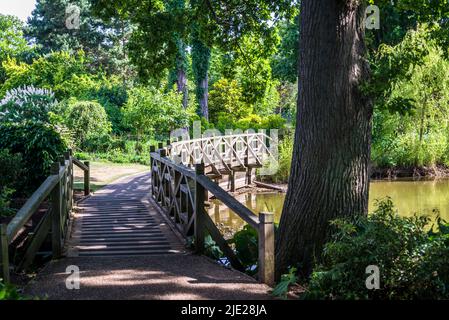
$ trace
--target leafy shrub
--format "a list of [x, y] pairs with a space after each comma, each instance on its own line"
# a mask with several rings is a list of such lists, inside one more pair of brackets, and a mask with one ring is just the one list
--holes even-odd
[[0, 300], [21, 300], [25, 298], [17, 291], [17, 288], [11, 285], [10, 284], [6, 285], [1, 281], [0, 282]]
[[124, 151], [126, 147], [124, 140], [115, 138], [108, 134], [103, 134], [99, 135], [93, 135], [88, 137], [84, 143], [83, 150], [87, 152], [96, 152], [100, 153], [104, 152], [108, 152], [113, 149]]
[[297, 269], [293, 267], [292, 266], [287, 274], [283, 274], [280, 281], [273, 290], [272, 294], [277, 297], [286, 298], [290, 286], [296, 283], [297, 283], [298, 279], [297, 274]]
[[236, 254], [243, 266], [248, 270], [256, 271], [251, 267], [257, 265], [258, 257], [258, 234], [256, 230], [248, 225], [245, 225], [243, 229], [235, 233], [233, 237], [230, 241], [230, 243], [235, 245], [235, 250]]
[[0, 190], [0, 217], [9, 216], [13, 215], [15, 213], [15, 209], [10, 208], [10, 202], [12, 195], [14, 192], [14, 190], [7, 187], [1, 187]]
[[13, 154], [7, 149], [0, 149], [0, 189], [3, 187], [10, 187], [14, 188], [17, 182], [21, 179], [23, 168], [22, 158], [21, 154]]
[[0, 152], [0, 216], [9, 216], [15, 213], [15, 210], [10, 208], [10, 202], [11, 198], [14, 193], [16, 188], [20, 186], [18, 182], [21, 181], [21, 174], [23, 170], [22, 158], [20, 154], [11, 154], [8, 149], [1, 149]]
[[439, 47], [429, 36], [430, 30], [428, 26], [421, 26], [415, 31], [410, 31], [401, 43], [394, 46], [384, 45], [380, 47], [374, 66], [373, 81], [368, 87], [372, 92], [372, 96], [376, 98], [373, 126], [372, 158], [377, 166], [428, 166], [438, 164], [448, 163], [449, 159], [448, 121], [449, 79], [449, 62], [445, 56], [446, 50]]
[[61, 100], [70, 98], [72, 96], [77, 96], [77, 85], [78, 80], [75, 76], [85, 75], [87, 71], [84, 52], [80, 51], [73, 54], [63, 51], [50, 53], [44, 56], [41, 56], [29, 63], [20, 62], [15, 59], [8, 59], [2, 63], [8, 78], [0, 89], [0, 96], [3, 96], [6, 92], [11, 89], [30, 85], [42, 88], [50, 89], [54, 92], [57, 99]]
[[99, 103], [91, 101], [77, 101], [72, 99], [67, 102], [67, 106], [65, 112], [65, 122], [68, 128], [73, 132], [75, 140], [79, 146], [83, 148], [85, 146], [86, 140], [94, 136], [102, 136], [111, 132], [111, 124], [104, 109]]
[[123, 121], [123, 116], [121, 109], [126, 103], [128, 99], [127, 89], [120, 80], [116, 77], [111, 76], [106, 78], [102, 77], [94, 77], [90, 75], [82, 75], [79, 80], [83, 79], [85, 84], [79, 87], [76, 97], [81, 100], [97, 101], [99, 103], [104, 107], [112, 126], [112, 131], [117, 134], [130, 130]]
[[293, 136], [288, 135], [280, 142], [279, 147], [279, 156], [278, 161], [279, 167], [275, 174], [268, 176], [261, 176], [260, 178], [274, 182], [279, 183], [287, 183], [290, 175], [293, 151], [294, 140]]
[[223, 257], [223, 253], [219, 247], [209, 234], [207, 235], [204, 240], [205, 255], [206, 255], [214, 259], [218, 260]]
[[155, 88], [147, 88], [141, 87], [139, 88], [134, 88], [128, 92], [128, 101], [123, 109], [124, 121], [136, 133], [139, 143], [143, 136], [153, 134], [167, 134], [172, 130], [188, 126], [188, 114], [182, 105], [182, 95], [174, 91], [165, 93]]
[[27, 191], [32, 191], [41, 184], [48, 174], [52, 163], [58, 160], [58, 156], [59, 158], [67, 148], [66, 144], [53, 126], [41, 123], [29, 123], [25, 124], [0, 124], [0, 149], [9, 149], [11, 153], [19, 153], [22, 155], [23, 167], [23, 173], [19, 182], [21, 187], [16, 190]]
[[[332, 223], [336, 228], [336, 232], [331, 241], [325, 245], [322, 264], [316, 267], [311, 277], [307, 292], [304, 297], [308, 299], [449, 299], [449, 225], [445, 225], [439, 219], [436, 231], [428, 231], [429, 217], [417, 216], [405, 218], [397, 216], [391, 200], [387, 199], [378, 203], [378, 207], [375, 212], [367, 217], [361, 217], [354, 221], [342, 220], [337, 220]], [[365, 283], [367, 278], [366, 269], [368, 265], [375, 265], [379, 267], [380, 273], [380, 290], [367, 290]]]
[[242, 101], [242, 88], [238, 84], [236, 80], [230, 80], [223, 78], [215, 82], [212, 89], [209, 93], [209, 118], [211, 122], [216, 122], [218, 119], [218, 115], [222, 113], [227, 114], [231, 114], [235, 119], [239, 119], [251, 112], [251, 108]]
[[50, 119], [49, 114], [56, 102], [54, 95], [50, 90], [36, 88], [32, 86], [28, 86], [10, 90], [7, 92], [5, 97], [0, 102], [0, 122], [7, 123], [19, 123], [27, 121], [36, 122], [48, 123]]

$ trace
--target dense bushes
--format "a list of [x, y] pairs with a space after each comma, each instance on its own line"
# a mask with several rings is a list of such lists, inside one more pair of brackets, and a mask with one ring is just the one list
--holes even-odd
[[18, 124], [0, 125], [0, 149], [9, 149], [11, 153], [19, 153], [23, 156], [24, 172], [21, 176], [20, 182], [22, 183], [22, 187], [19, 191], [28, 191], [33, 190], [40, 185], [43, 180], [48, 174], [52, 163], [57, 160], [67, 148], [66, 142], [62, 139], [60, 135], [52, 125], [40, 123], [29, 123], [25, 124]]
[[167, 135], [174, 129], [183, 128], [188, 125], [188, 114], [182, 105], [182, 95], [172, 91], [165, 93], [155, 88], [147, 88], [142, 87], [138, 88], [134, 88], [130, 90], [127, 104], [123, 107], [124, 122], [130, 126], [137, 137], [139, 142], [143, 136], [152, 134]]
[[3, 300], [22, 300], [27, 298], [23, 296], [18, 292], [17, 288], [12, 285], [8, 284], [4, 284], [1, 280], [0, 283], [0, 301]]
[[27, 87], [21, 87], [8, 91], [5, 96], [0, 102], [0, 123], [21, 123], [26, 121], [35, 122], [48, 123], [50, 120], [49, 112], [54, 108], [56, 101], [53, 94], [50, 90], [35, 88], [32, 85]]
[[[407, 218], [399, 217], [395, 211], [390, 199], [378, 203], [377, 211], [367, 217], [361, 217], [355, 221], [339, 220], [333, 222], [336, 232], [332, 240], [326, 244], [323, 254], [323, 262], [314, 271], [309, 282], [307, 292], [304, 297], [308, 299], [449, 299], [449, 225], [440, 223], [435, 230], [428, 230], [429, 218], [416, 216]], [[380, 290], [368, 290], [365, 283], [368, 276], [365, 269], [371, 265], [378, 266], [380, 273]]]
[[84, 147], [87, 139], [92, 139], [90, 138], [100, 136], [111, 133], [111, 126], [104, 108], [99, 103], [90, 101], [77, 101], [72, 99], [67, 102], [67, 106], [63, 112], [64, 116], [64, 122], [74, 135], [75, 140], [79, 146]]
[[371, 93], [376, 99], [373, 130], [373, 137], [372, 158], [376, 165], [385, 167], [398, 166], [425, 166], [439, 164], [447, 164], [449, 159], [449, 142], [447, 133], [449, 129], [449, 110], [448, 106], [449, 96], [449, 62], [445, 56], [445, 51], [437, 45], [435, 41], [431, 39], [428, 26], [420, 26], [419, 31], [410, 31], [402, 42], [395, 46], [381, 46], [377, 58], [374, 63], [374, 80], [370, 87]]
[[10, 207], [10, 200], [15, 191], [20, 187], [20, 183], [22, 180], [21, 176], [23, 172], [23, 167], [22, 158], [20, 154], [11, 154], [8, 149], [0, 149], [0, 216], [9, 216], [15, 212]]

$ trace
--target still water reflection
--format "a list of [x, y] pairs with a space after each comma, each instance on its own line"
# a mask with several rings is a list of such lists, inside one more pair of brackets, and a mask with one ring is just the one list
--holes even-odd
[[[410, 216], [415, 213], [426, 214], [431, 214], [434, 209], [439, 210], [441, 217], [449, 222], [449, 179], [442, 180], [414, 181], [376, 181], [371, 183], [370, 188], [370, 196], [369, 211], [371, 212], [375, 207], [375, 200], [389, 196], [391, 197], [400, 215], [405, 216]], [[285, 197], [285, 194], [274, 192], [248, 193], [236, 196], [239, 201], [256, 213], [263, 211], [270, 211], [275, 213], [275, 222], [279, 221]], [[210, 216], [217, 222], [221, 223], [229, 229], [235, 231], [243, 227], [244, 223], [239, 217], [218, 201], [214, 200], [209, 211]]]

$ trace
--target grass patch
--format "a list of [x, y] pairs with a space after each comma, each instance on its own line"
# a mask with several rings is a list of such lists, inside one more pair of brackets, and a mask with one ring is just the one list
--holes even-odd
[[[90, 162], [90, 181], [91, 191], [94, 192], [106, 185], [120, 178], [130, 175], [142, 172], [149, 171], [149, 166], [138, 164], [121, 164], [106, 162]], [[83, 190], [84, 186], [83, 179], [83, 171], [75, 166], [74, 173], [74, 185], [75, 189]]]

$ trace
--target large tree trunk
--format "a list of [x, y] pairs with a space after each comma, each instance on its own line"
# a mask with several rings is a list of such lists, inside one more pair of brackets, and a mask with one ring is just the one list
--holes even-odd
[[201, 115], [207, 120], [209, 120], [208, 103], [208, 74], [206, 74], [204, 78], [200, 81], [199, 82], [200, 90], [198, 98], [199, 100], [199, 104], [201, 112]]
[[288, 191], [284, 206], [277, 238], [276, 270], [278, 276], [290, 266], [298, 266], [303, 274], [308, 274], [315, 261], [319, 261], [324, 243], [328, 240], [331, 232], [329, 222], [334, 219], [366, 214], [368, 205], [369, 170], [372, 108], [370, 101], [360, 92], [360, 83], [368, 78], [369, 72], [368, 66], [364, 58], [364, 7], [359, 0], [302, 0], [300, 21], [299, 86], [297, 120], [292, 166]]
[[197, 111], [198, 115], [202, 116], [207, 120], [209, 120], [208, 105], [208, 75], [210, 64], [211, 52], [210, 48], [203, 43], [199, 37], [198, 31], [194, 25], [194, 29], [192, 37], [192, 65], [193, 73], [195, 78], [196, 86], [196, 95], [199, 106]]
[[177, 90], [178, 92], [183, 94], [183, 98], [182, 102], [184, 109], [186, 109], [188, 105], [188, 100], [187, 81], [186, 70], [180, 67], [177, 71], [177, 81], [176, 79], [177, 86]]

